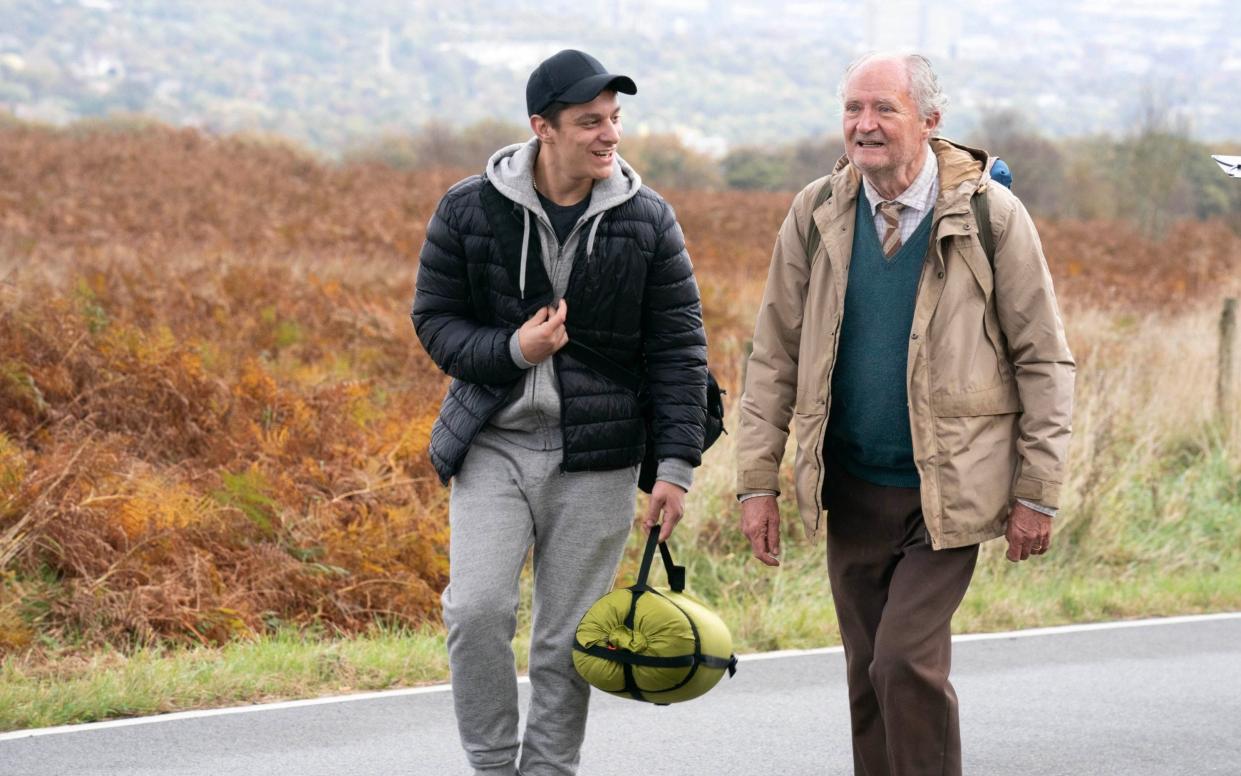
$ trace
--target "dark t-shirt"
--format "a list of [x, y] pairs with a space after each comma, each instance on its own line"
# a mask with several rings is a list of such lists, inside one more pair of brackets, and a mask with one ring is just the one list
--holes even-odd
[[551, 222], [559, 243], [563, 244], [565, 240], [579, 219], [588, 208], [591, 198], [590, 193], [578, 203], [567, 206], [562, 206], [557, 204], [536, 191], [541, 204]]

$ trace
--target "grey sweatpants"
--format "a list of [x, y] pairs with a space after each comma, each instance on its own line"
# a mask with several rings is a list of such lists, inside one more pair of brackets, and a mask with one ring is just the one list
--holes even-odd
[[[450, 582], [442, 597], [456, 716], [462, 744], [476, 776], [571, 776], [576, 773], [587, 713], [589, 687], [572, 666], [572, 645], [577, 624], [591, 604], [610, 589], [635, 513], [637, 467], [601, 472], [561, 473], [559, 440], [546, 435], [499, 432], [489, 428], [477, 437], [453, 483], [450, 504]], [[533, 544], [533, 617], [529, 672], [531, 696], [518, 768], [518, 697], [512, 642], [516, 629], [520, 571]]]

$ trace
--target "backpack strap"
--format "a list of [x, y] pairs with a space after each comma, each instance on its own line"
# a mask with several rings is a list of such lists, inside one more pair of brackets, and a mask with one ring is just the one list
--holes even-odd
[[971, 197], [971, 208], [976, 224], [979, 238], [993, 273], [995, 269], [995, 240], [991, 225], [989, 204], [986, 194], [986, 185], [979, 188]]
[[642, 393], [643, 383], [642, 377], [619, 364], [610, 358], [588, 346], [571, 338], [563, 347], [562, 351], [594, 370], [625, 387], [636, 395]]
[[482, 176], [483, 180], [479, 190], [479, 199], [501, 256], [504, 271], [509, 272], [514, 287], [521, 287], [519, 258], [522, 254], [523, 236], [526, 236], [527, 281], [522, 303], [527, 316], [533, 314], [541, 299], [550, 301], [552, 294], [551, 283], [542, 263], [542, 250], [536, 229], [530, 229], [528, 235], [523, 235], [523, 220], [521, 211], [525, 209], [502, 194], [486, 177]]
[[804, 241], [807, 261], [811, 260], [821, 243], [821, 234], [812, 214], [831, 196], [832, 190], [830, 175], [816, 195], [811, 210], [810, 222]]

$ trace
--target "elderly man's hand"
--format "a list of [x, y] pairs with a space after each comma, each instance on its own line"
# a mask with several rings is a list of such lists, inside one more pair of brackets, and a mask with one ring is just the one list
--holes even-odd
[[662, 523], [660, 534], [660, 541], [666, 541], [683, 515], [685, 491], [681, 487], [663, 480], [657, 480], [652, 489], [646, 514], [643, 523], [644, 528], [649, 532], [655, 525]]
[[780, 540], [780, 520], [776, 496], [754, 496], [741, 502], [741, 531], [750, 540], [753, 556], [767, 566], [779, 566]]
[[1047, 552], [1050, 547], [1053, 519], [1017, 502], [1011, 510], [1006, 531], [1006, 538], [1008, 542], [1007, 560], [1014, 562], [1024, 561], [1032, 555], [1041, 555]]

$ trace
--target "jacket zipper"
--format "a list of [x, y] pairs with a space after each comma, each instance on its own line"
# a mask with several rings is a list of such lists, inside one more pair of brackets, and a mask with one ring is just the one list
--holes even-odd
[[[559, 470], [563, 475], [567, 470], [567, 462], [568, 450], [563, 431], [565, 411], [564, 389], [560, 371], [556, 368], [555, 361], [558, 354], [553, 354], [550, 359], [551, 363], [552, 379], [556, 383], [558, 400], [560, 407], [559, 427], [562, 440], [562, 454]], [[561, 269], [566, 251], [565, 248], [587, 219], [581, 216], [566, 237], [563, 245], [557, 239], [556, 244], [557, 248], [553, 265], [553, 275], [550, 279], [552, 287], [553, 299], [556, 299], [556, 281]], [[536, 412], [537, 416], [545, 434], [547, 433], [547, 418], [540, 412]], [[572, 267], [569, 277], [566, 278], [565, 289], [567, 295], [568, 287], [572, 274]], [[531, 394], [532, 405], [534, 402], [534, 390]], [[555, 229], [551, 229], [553, 236]]]
[[824, 508], [822, 496], [822, 490], [825, 479], [825, 464], [823, 452], [831, 405], [831, 396], [830, 383], [838, 353], [839, 333], [843, 319], [843, 308], [837, 318], [833, 334], [833, 354], [824, 381], [824, 391], [826, 395], [823, 418], [815, 448], [815, 453], [818, 466], [818, 474], [814, 496], [816, 507], [816, 521], [815, 530], [818, 530]]
[[[531, 376], [530, 407], [542, 432], [545, 437], [549, 426], [547, 417], [538, 406], [537, 399], [537, 393], [539, 365], [536, 365]], [[550, 279], [554, 301], [556, 297], [556, 282], [564, 257], [564, 246], [557, 238], [555, 256]], [[560, 414], [561, 425], [563, 425], [563, 403], [562, 386], [559, 385], [558, 372], [555, 367], [554, 355], [553, 353], [551, 369], [553, 373], [553, 378], [557, 384], [561, 408]], [[581, 218], [566, 237], [566, 245], [581, 225]], [[548, 229], [554, 237], [554, 229], [540, 221], [536, 217], [536, 222]], [[563, 447], [563, 431], [562, 433], [562, 449]]]

